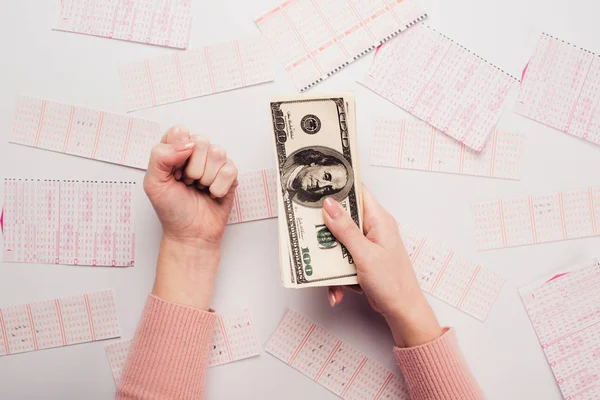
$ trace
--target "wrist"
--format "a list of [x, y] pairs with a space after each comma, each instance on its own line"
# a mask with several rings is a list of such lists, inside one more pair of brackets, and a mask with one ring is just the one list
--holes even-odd
[[397, 346], [402, 347], [412, 347], [424, 344], [433, 341], [442, 335], [443, 331], [432, 309], [423, 294], [419, 290], [419, 293], [410, 297], [410, 301], [399, 305], [383, 315], [389, 326]]
[[160, 248], [157, 266], [156, 277], [152, 293], [164, 300], [187, 305], [205, 310], [209, 309], [212, 293], [220, 259], [220, 250], [218, 245], [195, 240], [180, 240], [163, 234]]

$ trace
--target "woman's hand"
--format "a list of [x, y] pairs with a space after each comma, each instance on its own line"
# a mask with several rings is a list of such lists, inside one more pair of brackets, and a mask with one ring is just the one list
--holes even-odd
[[155, 210], [163, 228], [163, 233], [153, 293], [164, 299], [205, 309], [209, 308], [212, 291], [220, 258], [220, 243], [228, 217], [231, 211], [237, 180], [237, 169], [220, 146], [212, 144], [204, 137], [197, 135], [191, 136], [189, 131], [181, 127], [172, 127], [163, 137], [160, 143], [153, 148], [144, 182], [144, 189]]
[[[409, 347], [429, 342], [440, 336], [443, 332], [433, 312], [419, 287], [411, 262], [401, 239], [395, 219], [381, 206], [368, 190], [363, 187], [363, 196], [364, 210], [363, 221], [364, 235], [341, 205], [330, 197], [324, 201], [324, 219], [327, 226], [332, 233], [350, 252], [357, 268], [359, 285], [366, 295], [373, 309], [381, 313], [390, 327], [397, 345]], [[340, 303], [343, 297], [343, 287], [329, 287], [330, 304], [334, 306]]]

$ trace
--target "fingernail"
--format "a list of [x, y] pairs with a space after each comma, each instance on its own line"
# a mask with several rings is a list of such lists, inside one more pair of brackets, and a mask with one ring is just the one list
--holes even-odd
[[336, 303], [336, 299], [334, 293], [331, 291], [329, 291], [329, 302], [331, 307], [334, 307]]
[[194, 141], [185, 141], [187, 142], [183, 142], [174, 144], [174, 149], [176, 152], [180, 152], [189, 150], [193, 148], [196, 144]]
[[330, 197], [327, 197], [324, 202], [323, 207], [325, 211], [328, 215], [330, 218], [335, 219], [340, 217], [344, 211], [342, 207], [337, 201]]

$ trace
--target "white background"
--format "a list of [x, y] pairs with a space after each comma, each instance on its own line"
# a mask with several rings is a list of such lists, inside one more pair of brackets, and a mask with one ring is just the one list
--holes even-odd
[[[527, 133], [521, 182], [372, 167], [368, 164], [371, 128], [376, 117], [404, 118], [407, 114], [354, 82], [367, 70], [372, 54], [318, 86], [314, 92], [352, 90], [356, 93], [362, 180], [400, 221], [505, 276], [507, 281], [485, 324], [431, 297], [430, 301], [443, 324], [456, 327], [465, 357], [489, 399], [559, 399], [560, 394], [517, 293], [517, 288], [552, 270], [600, 254], [600, 237], [477, 253], [470, 209], [472, 202], [600, 185], [600, 148], [508, 112], [503, 116], [499, 127]], [[3, 177], [132, 180], [138, 182], [136, 202], [137, 262], [134, 268], [120, 269], [43, 265], [3, 264], [0, 268], [0, 307], [111, 288], [116, 291], [123, 338], [132, 337], [152, 282], [161, 228], [141, 187], [142, 171], [15, 145], [8, 144], [16, 96], [21, 93], [118, 112], [124, 111], [117, 68], [124, 63], [169, 53], [170, 49], [51, 31], [54, 7], [60, 0], [0, 0], [0, 172]], [[329, 308], [325, 289], [284, 290], [279, 282], [275, 219], [228, 227], [223, 245], [223, 257], [214, 299], [214, 308], [221, 312], [249, 307], [263, 345], [277, 326], [286, 308], [295, 308], [389, 368], [396, 368], [391, 352], [393, 341], [382, 319], [373, 313], [362, 296], [348, 295], [341, 307]], [[560, 1], [556, 0], [425, 0], [429, 24], [515, 76], [519, 77], [541, 30], [600, 53], [597, 17], [600, 13], [600, 3], [593, 0]], [[164, 129], [179, 123], [225, 146], [242, 171], [274, 167], [267, 104], [273, 93], [295, 91], [276, 61], [276, 82], [137, 112], [137, 116], [160, 121]], [[0, 398], [112, 399], [115, 389], [102, 342], [0, 357]], [[206, 399], [335, 399], [333, 394], [264, 352], [259, 357], [208, 370]], [[239, 38], [258, 33], [252, 19], [277, 4], [277, 0], [194, 1], [195, 17], [191, 47]]]

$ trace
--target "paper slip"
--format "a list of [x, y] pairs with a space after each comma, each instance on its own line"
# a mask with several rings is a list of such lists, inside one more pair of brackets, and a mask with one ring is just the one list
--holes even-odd
[[277, 177], [277, 173], [275, 169], [267, 169], [259, 171], [245, 172], [240, 173], [238, 179], [239, 184], [236, 191], [232, 210], [228, 220], [228, 224], [233, 224], [277, 217], [277, 185], [276, 181]]
[[542, 34], [532, 58], [524, 70], [521, 89], [515, 111], [524, 116], [577, 137], [600, 145], [600, 56], [546, 34]]
[[380, 48], [376, 54], [368, 73], [360, 83], [379, 95], [476, 151], [482, 151], [488, 140], [495, 130], [508, 96], [518, 86], [518, 81], [500, 69], [426, 25], [419, 24]]
[[138, 110], [249, 86], [272, 81], [273, 77], [270, 51], [261, 36], [248, 39], [216, 44], [175, 53], [130, 64], [120, 68], [120, 74], [127, 111]]
[[188, 46], [192, 25], [192, 0], [170, 0], [158, 1], [136, 0], [106, 0], [100, 1], [78, 0], [60, 0], [61, 5], [59, 15], [52, 29], [57, 30], [116, 39], [184, 49]]
[[395, 399], [410, 400], [409, 395], [402, 377], [389, 370], [377, 362], [372, 360], [348, 344], [340, 340], [332, 334], [295, 311], [289, 310], [267, 344], [265, 350], [277, 358], [326, 388], [343, 399]]
[[423, 291], [482, 321], [485, 320], [505, 281], [502, 277], [487, 269], [458, 255], [453, 251], [433, 242], [420, 234], [408, 230], [400, 227], [401, 236], [413, 265], [419, 283]]
[[427, 16], [420, 8], [415, 0], [288, 0], [254, 21], [266, 38], [297, 89], [303, 91], [319, 83], [423, 19]]
[[4, 262], [17, 262], [124, 267], [134, 265], [135, 253], [135, 237], [132, 207], [135, 183], [129, 182], [5, 179], [4, 184], [4, 207], [0, 222], [4, 237]]
[[600, 187], [579, 190], [573, 190], [549, 194], [531, 196], [507, 200], [488, 201], [474, 204], [472, 209], [476, 232], [477, 246], [479, 250], [495, 249], [593, 236], [600, 234]]
[[595, 260], [584, 265], [575, 266], [551, 275], [539, 281], [520, 289], [522, 299], [532, 324], [564, 398], [571, 399], [591, 400], [600, 398], [600, 264]]
[[58, 347], [119, 337], [120, 331], [115, 302], [114, 293], [110, 290], [104, 291], [2, 308], [0, 310], [0, 356]]
[[[221, 316], [217, 316], [209, 355], [208, 366], [212, 367], [237, 361], [248, 358], [254, 357], [260, 355], [260, 348], [258, 339], [248, 310], [244, 310]], [[105, 351], [110, 364], [115, 382], [118, 386], [125, 365], [130, 348], [132, 344], [132, 339], [116, 342], [105, 346]]]
[[377, 120], [373, 132], [373, 142], [371, 152], [371, 165], [399, 168], [508, 179], [520, 179], [524, 135], [519, 133], [512, 133], [496, 130], [492, 135], [488, 143], [480, 153], [476, 152], [446, 135], [425, 122], [408, 120]]
[[161, 130], [159, 123], [133, 117], [26, 96], [20, 96], [18, 100], [12, 135], [10, 141], [19, 144], [108, 162], [142, 169], [146, 168], [152, 147], [160, 140]]

